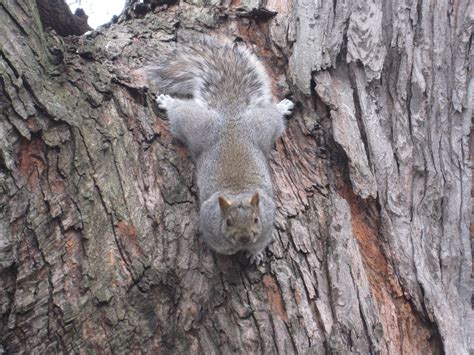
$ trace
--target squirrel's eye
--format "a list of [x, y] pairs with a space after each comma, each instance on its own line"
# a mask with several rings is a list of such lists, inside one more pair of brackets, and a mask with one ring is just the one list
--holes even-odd
[[259, 222], [259, 218], [257, 216], [256, 218], [255, 216], [254, 221], [255, 224]]
[[229, 219], [226, 220], [226, 225], [230, 227], [232, 225], [232, 221]]

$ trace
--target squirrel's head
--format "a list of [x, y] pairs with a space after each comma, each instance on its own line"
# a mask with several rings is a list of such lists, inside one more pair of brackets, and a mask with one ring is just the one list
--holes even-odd
[[228, 241], [235, 245], [242, 246], [251, 245], [257, 241], [262, 231], [262, 227], [259, 208], [259, 195], [257, 191], [250, 197], [247, 196], [236, 200], [231, 200], [221, 196], [218, 198], [220, 209], [222, 214], [221, 231]]

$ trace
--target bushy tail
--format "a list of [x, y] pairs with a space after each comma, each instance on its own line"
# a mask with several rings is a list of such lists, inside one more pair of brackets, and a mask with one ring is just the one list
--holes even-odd
[[256, 56], [243, 44], [205, 37], [196, 41], [191, 45], [184, 45], [180, 47], [161, 64], [147, 68], [148, 76], [152, 82], [157, 85], [161, 92], [172, 95], [189, 96], [206, 103], [210, 107], [218, 108], [223, 106], [240, 108], [244, 105], [258, 105], [262, 103], [270, 103], [272, 99], [269, 78], [263, 66]]
[[194, 96], [198, 86], [195, 74], [195, 65], [190, 59], [181, 53], [184, 49], [180, 49], [180, 50], [167, 57], [162, 63], [146, 67], [147, 76], [152, 82], [155, 85], [160, 89], [160, 93], [182, 96]]

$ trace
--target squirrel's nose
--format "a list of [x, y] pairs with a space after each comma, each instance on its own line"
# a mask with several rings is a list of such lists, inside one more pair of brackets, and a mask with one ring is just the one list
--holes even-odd
[[248, 244], [250, 240], [250, 236], [248, 235], [241, 235], [239, 239], [240, 243], [243, 244]]

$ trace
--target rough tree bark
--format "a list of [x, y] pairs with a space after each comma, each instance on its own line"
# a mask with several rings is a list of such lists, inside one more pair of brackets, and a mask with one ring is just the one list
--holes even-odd
[[[469, 336], [471, 247], [469, 243], [471, 175], [469, 157], [470, 104], [474, 90], [472, 36], [474, 3], [468, 0], [446, 1], [424, 0], [362, 1], [190, 0], [167, 6], [155, 1], [140, 3], [131, 0], [117, 23], [86, 36], [62, 38], [43, 29], [34, 0], [2, 0], [0, 10], [0, 353], [114, 352], [295, 354], [350, 353], [411, 354], [432, 353], [467, 354], [472, 347]], [[275, 94], [281, 98], [291, 93], [299, 105], [284, 137], [278, 143], [271, 162], [278, 208], [275, 241], [268, 251], [267, 265], [247, 267], [240, 257], [214, 255], [198, 237], [196, 187], [187, 150], [173, 142], [139, 70], [197, 31], [241, 38], [252, 45], [272, 73]]]

